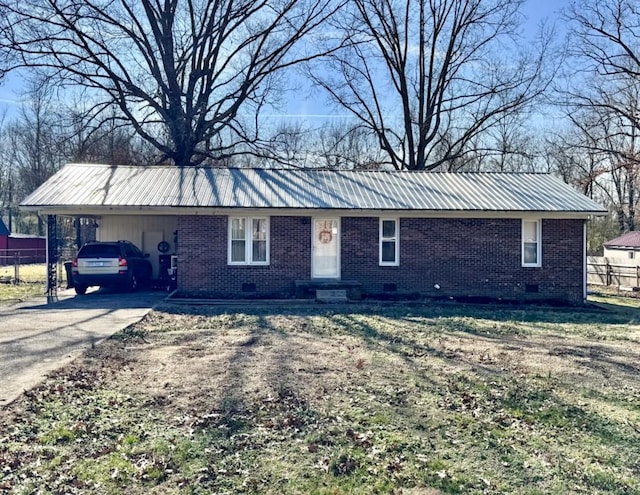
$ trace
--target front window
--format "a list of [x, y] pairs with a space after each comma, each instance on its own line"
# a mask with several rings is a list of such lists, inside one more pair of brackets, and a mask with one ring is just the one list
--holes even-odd
[[379, 264], [382, 266], [395, 266], [399, 265], [399, 254], [398, 219], [380, 219], [380, 231]]
[[260, 217], [231, 217], [229, 220], [229, 264], [250, 264], [265, 265], [269, 262], [268, 258], [269, 226], [268, 218]]
[[527, 267], [541, 267], [541, 220], [522, 220], [522, 266]]
[[267, 262], [267, 218], [253, 218], [251, 222], [252, 224], [252, 262], [256, 263], [258, 262], [263, 263]]

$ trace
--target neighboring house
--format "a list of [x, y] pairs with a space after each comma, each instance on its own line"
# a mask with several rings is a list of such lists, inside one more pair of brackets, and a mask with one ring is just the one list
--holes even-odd
[[621, 236], [604, 243], [604, 257], [609, 258], [623, 258], [629, 260], [635, 260], [637, 264], [640, 264], [640, 231], [632, 231], [626, 233]]
[[13, 264], [17, 262], [21, 264], [32, 263], [41, 263], [45, 261], [46, 257], [46, 237], [23, 234], [11, 233], [0, 217], [0, 265]]
[[357, 287], [365, 294], [416, 294], [445, 297], [482, 297], [512, 299], [552, 299], [579, 302], [586, 296], [586, 218], [607, 213], [604, 208], [548, 174], [369, 172], [299, 169], [277, 170], [119, 166], [68, 164], [26, 199], [21, 208], [42, 214], [94, 217], [98, 223], [97, 240], [130, 239], [156, 260], [160, 254], [156, 246], [178, 255], [178, 294], [223, 297], [292, 297], [303, 287]]

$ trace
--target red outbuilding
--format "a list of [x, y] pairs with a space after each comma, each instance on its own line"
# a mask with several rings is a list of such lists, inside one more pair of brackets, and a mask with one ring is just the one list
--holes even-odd
[[42, 263], [46, 261], [46, 238], [43, 236], [38, 236], [25, 234], [11, 233], [0, 217], [0, 265], [11, 265], [17, 262], [21, 264], [36, 263]]

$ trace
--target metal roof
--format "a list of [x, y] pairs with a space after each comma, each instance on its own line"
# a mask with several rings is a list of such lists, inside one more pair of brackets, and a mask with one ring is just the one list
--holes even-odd
[[617, 248], [631, 248], [636, 249], [640, 248], [640, 231], [632, 231], [626, 233], [621, 236], [611, 240], [605, 242], [604, 246], [608, 248]]
[[29, 234], [13, 233], [8, 235], [8, 237], [12, 239], [46, 239], [46, 236], [41, 236]]
[[6, 225], [3, 221], [1, 217], [0, 219], [0, 235], [8, 235], [10, 234], [9, 230]]
[[554, 212], [605, 213], [604, 208], [551, 175], [543, 174], [453, 173], [318, 170], [312, 169], [234, 169], [195, 167], [183, 168], [172, 166], [114, 166], [90, 164], [68, 164], [24, 200], [21, 206], [26, 209], [41, 211], [78, 208], [144, 208], [237, 208], [389, 210], [519, 212]]

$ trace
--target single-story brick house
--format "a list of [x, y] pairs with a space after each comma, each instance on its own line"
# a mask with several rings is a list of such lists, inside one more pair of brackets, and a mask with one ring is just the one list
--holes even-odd
[[178, 294], [223, 297], [289, 297], [316, 283], [359, 288], [364, 294], [417, 293], [428, 296], [462, 296], [516, 299], [555, 299], [579, 303], [586, 295], [586, 221], [590, 215], [606, 214], [606, 209], [548, 174], [372, 172], [304, 169], [231, 169], [196, 167], [149, 166], [145, 167], [69, 164], [23, 201], [22, 208], [44, 214], [94, 217], [98, 225], [98, 240], [130, 239], [156, 260], [160, 243], [178, 258]]
[[635, 261], [640, 265], [640, 231], [630, 231], [614, 239], [604, 242], [604, 257], [611, 258], [622, 258]]

